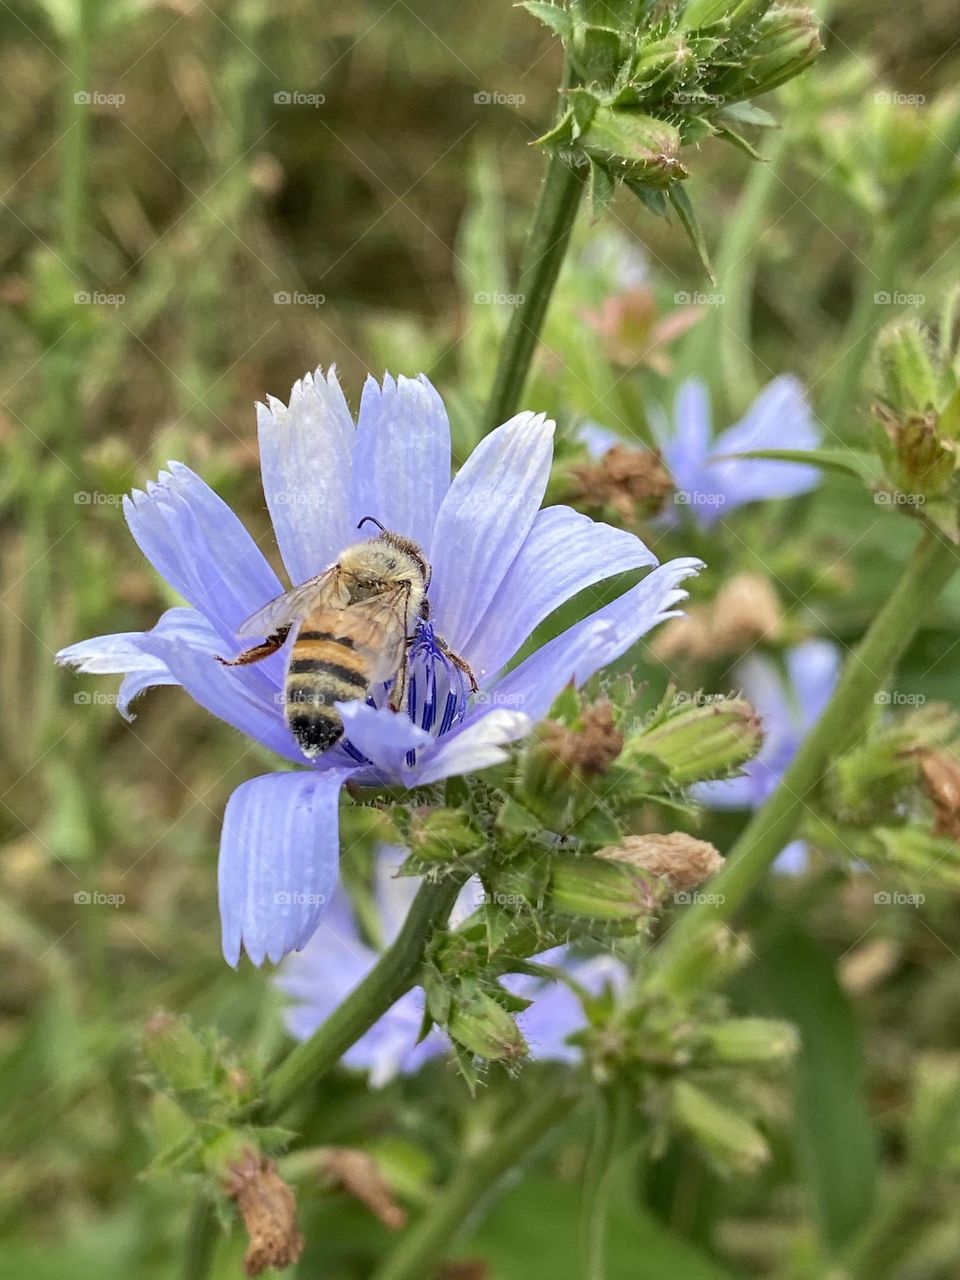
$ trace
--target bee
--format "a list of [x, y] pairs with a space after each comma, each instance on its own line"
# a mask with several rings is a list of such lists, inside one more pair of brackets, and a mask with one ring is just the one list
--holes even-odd
[[[394, 711], [403, 707], [407, 680], [407, 657], [419, 621], [429, 619], [428, 589], [432, 570], [419, 546], [410, 539], [385, 529], [374, 517], [365, 517], [357, 528], [372, 520], [381, 530], [378, 536], [346, 547], [336, 563], [317, 576], [270, 601], [243, 622], [237, 630], [239, 638], [263, 636], [267, 639], [231, 659], [217, 658], [224, 666], [246, 665], [263, 660], [279, 649], [294, 631], [284, 683], [284, 719], [308, 760], [331, 748], [343, 735], [344, 725], [334, 703], [367, 698], [373, 686], [392, 681], [389, 704]], [[473, 692], [477, 684], [466, 662], [438, 641], [445, 654], [468, 678]]]

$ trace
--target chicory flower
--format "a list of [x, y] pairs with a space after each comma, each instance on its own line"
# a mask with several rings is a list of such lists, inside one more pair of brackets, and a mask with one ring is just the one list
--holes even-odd
[[[296, 1039], [308, 1039], [376, 964], [378, 952], [362, 940], [346, 893], [339, 886], [323, 921], [305, 948], [285, 961], [275, 984], [291, 999], [284, 1013], [287, 1028]], [[368, 1072], [371, 1086], [382, 1087], [397, 1075], [414, 1073], [427, 1061], [449, 1052], [449, 1040], [436, 1026], [418, 1043], [425, 1007], [423, 989], [416, 987], [405, 993], [344, 1055], [343, 1062], [350, 1067]], [[566, 1041], [586, 1024], [581, 1002], [568, 985], [525, 974], [510, 974], [502, 982], [515, 995], [533, 1002], [517, 1019], [534, 1060], [576, 1061], [578, 1050]], [[403, 849], [383, 848], [375, 869], [374, 899], [383, 945], [388, 946], [400, 931], [416, 890], [416, 880], [395, 874], [404, 856]], [[590, 994], [598, 995], [608, 986], [619, 992], [626, 984], [627, 970], [622, 961], [608, 954], [573, 959], [565, 948], [556, 948], [538, 957], [539, 962], [563, 969]], [[451, 926], [462, 923], [484, 899], [481, 882], [474, 877], [465, 884], [450, 915]]]
[[[826, 707], [839, 677], [840, 655], [836, 647], [828, 641], [812, 638], [792, 648], [785, 655], [786, 675], [782, 674], [767, 656], [750, 655], [734, 668], [734, 681], [762, 718], [764, 737], [760, 750], [736, 778], [699, 784], [694, 790], [695, 797], [707, 807], [719, 809], [758, 809], [775, 790], [807, 733]], [[806, 844], [795, 840], [780, 853], [777, 863], [778, 870], [800, 872], [806, 864]]]
[[[238, 653], [237, 626], [285, 588], [237, 516], [195, 473], [174, 461], [145, 492], [135, 491], [123, 504], [131, 532], [146, 557], [188, 605], [169, 609], [151, 630], [96, 637], [62, 650], [57, 660], [91, 673], [124, 673], [118, 704], [125, 716], [133, 699], [154, 684], [179, 684], [203, 707], [298, 769], [267, 773], [240, 785], [227, 803], [220, 846], [219, 893], [224, 955], [235, 966], [243, 947], [256, 965], [303, 947], [317, 928], [336, 884], [339, 850], [337, 819], [340, 788], [348, 781], [416, 787], [504, 760], [506, 744], [526, 734], [570, 681], [580, 684], [668, 616], [685, 594], [679, 584], [701, 566], [691, 558], [660, 565], [640, 539], [560, 505], [540, 510], [551, 466], [553, 422], [523, 411], [483, 439], [451, 481], [450, 425], [441, 399], [426, 378], [367, 380], [355, 425], [333, 370], [308, 375], [294, 386], [288, 406], [273, 398], [258, 408], [262, 482], [280, 552], [292, 585], [303, 582], [337, 561], [342, 549], [362, 539], [356, 526], [366, 516], [420, 544], [433, 568], [429, 594], [432, 622], [420, 628], [410, 652], [407, 710], [392, 712], [381, 689], [369, 700], [338, 703], [346, 734], [337, 746], [308, 762], [284, 722], [282, 695], [289, 640], [281, 651], [254, 666], [224, 667], [214, 658]], [[504, 669], [540, 622], [573, 595], [614, 574], [650, 569], [638, 584], [564, 632], [503, 675]], [[438, 635], [470, 665], [481, 688], [473, 697], [437, 642]]]

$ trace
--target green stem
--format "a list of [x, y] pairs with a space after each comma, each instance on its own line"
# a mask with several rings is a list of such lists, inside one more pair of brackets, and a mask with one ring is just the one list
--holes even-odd
[[728, 856], [723, 870], [710, 885], [715, 903], [696, 903], [665, 936], [654, 954], [653, 983], [680, 993], [705, 984], [715, 927], [729, 919], [797, 830], [806, 798], [820, 781], [829, 762], [852, 744], [874, 695], [883, 688], [898, 661], [960, 562], [959, 550], [941, 538], [927, 533], [918, 545], [891, 595], [870, 625], [859, 646], [850, 654], [829, 704], [801, 746], [772, 796], [753, 816]]
[[453, 875], [436, 882], [424, 881], [415, 898], [404, 924], [392, 945], [384, 951], [371, 971], [310, 1039], [296, 1046], [267, 1079], [262, 1110], [266, 1118], [277, 1117], [308, 1087], [334, 1066], [340, 1058], [413, 984], [423, 957], [424, 945], [434, 926], [445, 921], [466, 874]]
[[538, 341], [546, 312], [569, 242], [584, 186], [587, 166], [573, 167], [555, 153], [551, 157], [522, 261], [516, 290], [522, 299], [514, 309], [505, 339], [501, 347], [492, 391], [486, 414], [485, 430], [489, 431], [507, 420], [516, 412]]
[[581, 1269], [584, 1280], [605, 1280], [607, 1227], [614, 1174], [619, 1165], [620, 1148], [628, 1126], [630, 1099], [622, 1085], [612, 1085], [598, 1095], [594, 1133], [583, 1177], [583, 1198], [581, 1240]]
[[485, 1195], [503, 1175], [528, 1157], [534, 1144], [551, 1128], [566, 1118], [576, 1102], [576, 1095], [559, 1089], [544, 1088], [537, 1097], [501, 1124], [482, 1148], [464, 1160], [445, 1189], [374, 1274], [372, 1280], [423, 1280], [433, 1274], [444, 1252], [462, 1224]]
[[905, 267], [912, 260], [917, 246], [927, 242], [932, 214], [946, 185], [951, 179], [951, 170], [944, 160], [944, 153], [955, 154], [960, 147], [960, 111], [959, 107], [948, 122], [939, 140], [931, 143], [929, 154], [906, 193], [901, 210], [878, 240], [871, 270], [863, 272], [859, 292], [841, 344], [846, 354], [833, 370], [832, 387], [825, 413], [826, 424], [836, 432], [849, 419], [859, 394], [860, 376], [869, 351], [872, 334], [878, 323], [877, 291], [893, 292], [902, 280]]
[[205, 1280], [209, 1273], [218, 1236], [217, 1222], [212, 1202], [207, 1197], [201, 1196], [195, 1200], [190, 1216], [185, 1240], [182, 1273], [182, 1280]]

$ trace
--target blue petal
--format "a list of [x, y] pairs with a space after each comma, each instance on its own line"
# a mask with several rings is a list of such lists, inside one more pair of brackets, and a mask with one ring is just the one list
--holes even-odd
[[616, 574], [657, 564], [657, 559], [641, 541], [632, 534], [595, 521], [565, 506], [553, 506], [541, 511], [499, 589], [497, 597], [466, 644], [464, 654], [478, 679], [496, 672], [509, 661], [542, 620], [577, 592]]
[[131, 701], [143, 691], [153, 686], [179, 683], [163, 661], [144, 650], [144, 640], [149, 636], [169, 638], [211, 655], [216, 654], [222, 646], [220, 638], [198, 611], [190, 608], [175, 607], [166, 611], [150, 632], [118, 633], [91, 638], [63, 649], [55, 657], [59, 664], [72, 666], [81, 672], [91, 674], [107, 674], [126, 673], [117, 700], [118, 709], [125, 718], [132, 719], [128, 709]]
[[809, 865], [809, 850], [806, 842], [801, 840], [791, 841], [778, 855], [772, 867], [775, 872], [792, 875], [801, 875], [806, 871]]
[[492, 688], [489, 696], [494, 705], [515, 707], [533, 721], [546, 715], [557, 695], [570, 682], [580, 685], [598, 670], [621, 656], [655, 625], [676, 613], [674, 606], [687, 596], [678, 584], [703, 567], [699, 560], [686, 558], [674, 560], [653, 570], [643, 581], [613, 602], [576, 624], [534, 653]]
[[500, 708], [479, 713], [464, 728], [455, 730], [445, 736], [432, 753], [425, 753], [414, 769], [408, 785], [423, 785], [492, 766], [508, 758], [505, 744], [523, 737], [531, 730], [532, 722], [528, 716], [518, 711]]
[[375, 708], [357, 700], [334, 704], [344, 723], [344, 734], [354, 748], [372, 764], [385, 780], [400, 779], [403, 774], [407, 752], [432, 744], [434, 740], [429, 734], [413, 723], [405, 713], [392, 711], [386, 707]]
[[303, 948], [316, 930], [336, 885], [339, 855], [338, 810], [340, 788], [348, 772], [271, 773], [243, 783], [230, 797], [224, 817], [218, 874], [223, 954], [230, 965], [237, 966], [242, 947], [258, 967], [266, 957], [276, 964], [286, 953]]
[[[354, 454], [353, 485], [353, 507], [354, 525], [368, 515], [377, 518], [386, 528], [411, 538], [427, 551], [439, 506], [450, 485], [451, 453], [449, 424], [443, 402], [429, 381], [422, 375], [416, 380], [385, 376], [382, 389], [372, 377], [368, 377], [362, 394]], [[374, 536], [376, 529], [366, 528], [363, 536]]]
[[269, 679], [262, 669], [266, 664], [233, 668], [224, 667], [207, 652], [192, 649], [169, 639], [148, 633], [142, 642], [145, 651], [160, 659], [172, 675], [200, 706], [254, 740], [287, 759], [302, 764], [304, 758], [283, 719], [281, 685]]
[[722, 433], [711, 446], [710, 471], [725, 495], [727, 511], [751, 501], [794, 496], [808, 491], [819, 483], [820, 473], [816, 467], [775, 461], [735, 459], [716, 461], [721, 455], [772, 448], [813, 449], [819, 444], [819, 432], [800, 383], [792, 377], [779, 377], [761, 391], [742, 420]]
[[[263, 488], [283, 561], [294, 585], [316, 575], [336, 560], [344, 547], [357, 540], [351, 508], [351, 458], [355, 434], [352, 418], [332, 367], [326, 377], [320, 369], [295, 384], [291, 392], [289, 407], [271, 396], [267, 406], [258, 404], [258, 424]], [[259, 604], [271, 599], [270, 594], [262, 594]]]
[[787, 666], [798, 706], [799, 725], [804, 730], [810, 728], [824, 710], [833, 692], [840, 674], [841, 658], [838, 648], [828, 641], [819, 639], [811, 639], [795, 646], [787, 654]]
[[483, 439], [454, 479], [440, 507], [433, 534], [430, 556], [434, 573], [429, 597], [438, 631], [456, 652], [460, 651], [497, 594], [498, 588], [529, 533], [543, 498], [551, 464], [554, 424], [539, 415], [521, 413]]
[[591, 419], [583, 421], [573, 434], [577, 441], [585, 446], [590, 456], [596, 458], [601, 458], [612, 448], [626, 443], [623, 437], [610, 429]]
[[277, 577], [252, 538], [232, 511], [200, 478], [182, 464], [172, 462], [145, 494], [136, 490], [123, 504], [131, 532], [147, 559], [177, 592], [203, 613], [222, 637], [231, 638], [236, 628], [257, 606], [283, 590]]

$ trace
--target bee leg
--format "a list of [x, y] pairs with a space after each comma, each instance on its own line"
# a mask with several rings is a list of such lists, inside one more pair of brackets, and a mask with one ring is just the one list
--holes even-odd
[[479, 686], [472, 670], [468, 663], [459, 655], [453, 651], [441, 637], [435, 637], [438, 646], [451, 663], [469, 680], [471, 694], [478, 692]]
[[264, 642], [246, 650], [233, 659], [225, 659], [215, 654], [216, 661], [223, 665], [229, 667], [247, 665], [261, 661], [273, 654], [282, 646], [290, 631], [290, 627], [286, 626], [279, 629]]
[[390, 709], [395, 712], [399, 711], [403, 706], [406, 695], [409, 640], [405, 647], [401, 661], [388, 702]]

